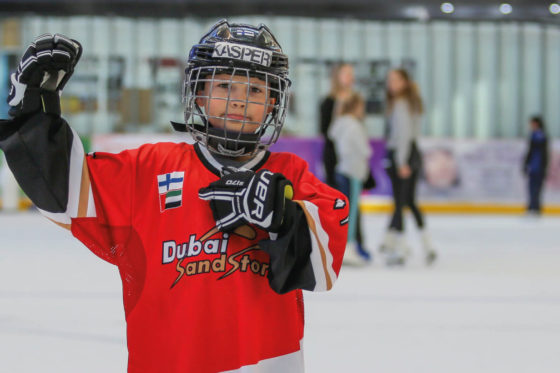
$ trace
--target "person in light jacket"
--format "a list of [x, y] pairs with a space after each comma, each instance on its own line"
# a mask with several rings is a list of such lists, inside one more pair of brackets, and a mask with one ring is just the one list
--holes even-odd
[[336, 188], [346, 195], [349, 201], [349, 223], [348, 244], [343, 264], [362, 264], [371, 259], [369, 252], [364, 248], [360, 238], [357, 234], [360, 222], [359, 201], [364, 181], [368, 178], [370, 171], [369, 162], [372, 152], [365, 127], [362, 122], [365, 114], [365, 101], [359, 93], [354, 92], [345, 100], [341, 102], [340, 113], [329, 128], [328, 135], [333, 143], [338, 161], [335, 170]]
[[421, 115], [423, 111], [423, 104], [417, 86], [411, 79], [406, 70], [402, 69], [390, 70], [388, 76], [386, 90], [387, 116], [386, 147], [387, 147], [386, 162], [387, 171], [392, 183], [394, 210], [385, 238], [381, 246], [381, 251], [387, 253], [387, 265], [404, 264], [409, 250], [404, 239], [403, 210], [405, 206], [410, 209], [420, 230], [426, 263], [431, 265], [437, 256], [425, 227], [425, 220], [422, 212], [416, 203], [416, 186], [422, 163], [421, 155], [417, 143], [420, 132]]

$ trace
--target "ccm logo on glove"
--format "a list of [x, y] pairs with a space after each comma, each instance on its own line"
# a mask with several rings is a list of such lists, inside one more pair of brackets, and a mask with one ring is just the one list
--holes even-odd
[[260, 219], [262, 218], [264, 210], [264, 206], [266, 199], [268, 189], [268, 185], [271, 181], [265, 177], [268, 175], [273, 175], [273, 173], [265, 170], [260, 175], [260, 177], [256, 187], [255, 197], [253, 201], [255, 205], [255, 209], [250, 213]]
[[231, 172], [207, 187], [199, 189], [199, 198], [209, 201], [217, 227], [222, 231], [229, 232], [242, 225], [253, 224], [269, 232], [278, 233], [284, 219], [286, 199], [291, 199], [293, 195], [293, 188], [291, 182], [279, 173], [274, 173], [268, 170], [262, 170], [255, 172], [248, 170]]

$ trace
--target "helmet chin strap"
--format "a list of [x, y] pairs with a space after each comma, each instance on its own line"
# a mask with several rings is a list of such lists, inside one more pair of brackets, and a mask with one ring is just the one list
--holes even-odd
[[256, 147], [260, 134], [256, 133], [252, 134], [248, 133], [242, 133], [225, 129], [218, 129], [209, 124], [208, 129], [208, 147], [220, 154], [227, 156], [240, 156], [253, 153]]
[[219, 153], [219, 154], [226, 155], [230, 157], [237, 157], [242, 156], [246, 153], [245, 150], [245, 146], [240, 149], [236, 151], [231, 150], [227, 149], [220, 143], [217, 144], [217, 149]]

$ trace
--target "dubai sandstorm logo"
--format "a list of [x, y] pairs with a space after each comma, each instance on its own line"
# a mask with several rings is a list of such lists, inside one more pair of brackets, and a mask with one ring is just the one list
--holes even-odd
[[[217, 280], [221, 280], [237, 272], [251, 273], [263, 277], [268, 273], [269, 263], [254, 258], [250, 253], [259, 250], [259, 245], [253, 244], [228, 256], [227, 248], [232, 235], [238, 236], [251, 241], [257, 237], [254, 229], [248, 225], [238, 227], [232, 234], [220, 232], [216, 226], [199, 238], [195, 234], [191, 234], [186, 242], [178, 243], [173, 240], [163, 241], [162, 246], [162, 264], [167, 265], [176, 262], [175, 268], [178, 273], [177, 277], [170, 288], [174, 287], [182, 278], [209, 273], [223, 273]], [[195, 258], [205, 253], [205, 259], [186, 261], [191, 258]], [[221, 233], [221, 238], [214, 237]]]

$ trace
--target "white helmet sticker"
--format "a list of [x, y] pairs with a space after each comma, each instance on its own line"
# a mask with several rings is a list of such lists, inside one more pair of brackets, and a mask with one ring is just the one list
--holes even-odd
[[224, 42], [216, 42], [212, 56], [213, 58], [229, 58], [259, 64], [268, 67], [270, 67], [272, 60], [272, 52], [264, 49], [239, 44]]

